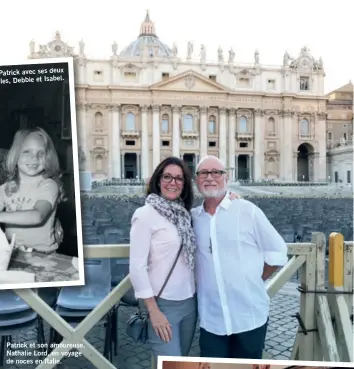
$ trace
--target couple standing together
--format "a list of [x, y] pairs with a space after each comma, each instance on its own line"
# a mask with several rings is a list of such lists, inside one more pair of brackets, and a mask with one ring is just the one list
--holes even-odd
[[145, 205], [136, 210], [133, 216], [130, 237], [130, 278], [137, 298], [143, 301], [149, 315], [148, 339], [154, 356], [188, 356], [194, 336], [198, 314], [200, 322], [200, 357], [261, 359], [266, 335], [270, 301], [265, 287], [265, 281], [281, 266], [287, 263], [287, 246], [259, 207], [227, 191], [227, 176], [224, 165], [217, 157], [207, 156], [198, 163], [196, 174], [196, 184], [204, 199], [203, 204], [193, 209], [193, 190], [191, 174], [183, 161], [175, 157], [170, 157], [161, 162], [155, 170], [149, 182]]

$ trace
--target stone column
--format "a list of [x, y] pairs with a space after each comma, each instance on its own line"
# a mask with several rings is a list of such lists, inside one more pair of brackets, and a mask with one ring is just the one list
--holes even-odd
[[315, 135], [315, 139], [318, 143], [318, 157], [316, 160], [316, 175], [315, 180], [325, 181], [327, 176], [326, 171], [326, 115], [323, 111], [323, 113], [317, 113], [317, 123], [314, 130]]
[[153, 157], [153, 170], [156, 170], [155, 169], [160, 162], [160, 106], [158, 105], [153, 105]]
[[298, 153], [296, 150], [294, 153], [293, 151], [292, 163], [293, 175], [292, 181], [297, 182], [298, 180], [298, 170], [297, 163]]
[[149, 147], [148, 126], [148, 108], [146, 105], [141, 107], [141, 133], [142, 131], [141, 138], [141, 176], [143, 180], [145, 180], [149, 178]]
[[121, 156], [121, 178], [125, 178], [125, 153], [122, 153]]
[[85, 103], [81, 103], [77, 105], [77, 126], [78, 146], [82, 148], [81, 149], [83, 152], [85, 156], [85, 160], [84, 161], [80, 167], [80, 169], [89, 171], [90, 169], [90, 156], [87, 139], [87, 132], [88, 128], [87, 121], [87, 106]]
[[180, 106], [173, 106], [172, 109], [173, 114], [172, 131], [172, 150], [173, 156], [178, 157], [180, 156], [180, 113], [181, 109]]
[[141, 166], [140, 153], [138, 153], [136, 154], [137, 170], [137, 176], [139, 180], [141, 177]]
[[120, 106], [115, 104], [112, 108], [111, 137], [111, 144], [112, 148], [111, 150], [112, 154], [111, 158], [112, 168], [112, 178], [121, 178], [121, 171], [120, 148]]
[[[108, 159], [107, 157], [108, 163], [108, 178], [113, 178], [112, 168], [113, 166], [113, 140], [111, 140], [108, 144], [108, 154], [107, 152]], [[113, 115], [113, 107], [112, 105], [108, 105], [108, 134], [111, 135], [112, 135]]]
[[228, 136], [229, 145], [228, 158], [229, 156], [228, 165], [230, 169], [229, 170], [229, 178], [231, 181], [235, 167], [235, 137], [236, 119], [235, 110], [236, 109], [232, 108], [229, 111], [229, 128], [228, 132], [229, 138]]
[[76, 83], [77, 84], [87, 84], [87, 67], [86, 69], [87, 63], [87, 59], [85, 58], [81, 58], [77, 60], [78, 71], [78, 75], [76, 77], [75, 75]]
[[87, 117], [88, 113], [88, 109], [87, 104], [83, 103], [79, 103], [77, 111], [77, 139], [79, 159], [79, 175], [80, 189], [86, 191], [90, 191], [92, 188], [92, 175], [90, 146], [93, 144], [88, 141], [88, 134], [90, 131], [91, 126], [88, 126], [88, 121]]
[[238, 160], [239, 154], [236, 154], [234, 158], [235, 162], [235, 170], [234, 177], [237, 182], [238, 178]]
[[253, 180], [254, 179], [253, 166], [253, 158], [254, 158], [253, 154], [249, 154], [249, 178]]
[[282, 111], [283, 120], [281, 136], [282, 138], [280, 142], [281, 146], [280, 161], [281, 159], [281, 172], [282, 176], [281, 176], [284, 181], [293, 181], [292, 160], [293, 162], [292, 156], [293, 150], [292, 145], [292, 141], [294, 132], [293, 128], [294, 124], [293, 123], [293, 119], [294, 113], [289, 110]]
[[279, 179], [282, 181], [285, 181], [286, 176], [285, 159], [286, 157], [284, 153], [285, 151], [284, 143], [285, 125], [285, 118], [284, 113], [285, 112], [281, 111], [278, 118], [279, 119], [278, 130], [278, 135], [281, 139], [279, 143], [279, 147], [280, 161], [279, 165], [280, 165]]
[[262, 179], [264, 175], [264, 124], [262, 124], [263, 117], [263, 113], [260, 109], [256, 109], [254, 117], [255, 121], [254, 126], [254, 155], [255, 159], [254, 166], [254, 179], [257, 181]]
[[219, 157], [222, 162], [227, 166], [226, 147], [226, 110], [224, 107], [220, 107], [222, 108], [219, 108]]
[[201, 107], [200, 108], [200, 154], [200, 159], [201, 159], [206, 156], [207, 156], [208, 134], [207, 110], [207, 107], [203, 106]]
[[288, 92], [290, 91], [290, 87], [289, 84], [290, 80], [289, 76], [290, 76], [288, 68], [289, 67], [285, 67], [283, 71], [283, 84], [284, 92]]

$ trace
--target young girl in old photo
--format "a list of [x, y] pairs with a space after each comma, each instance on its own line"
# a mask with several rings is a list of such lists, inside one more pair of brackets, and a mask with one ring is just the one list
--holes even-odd
[[6, 163], [7, 181], [0, 188], [0, 223], [5, 224], [5, 232], [9, 241], [15, 233], [15, 246], [23, 251], [31, 252], [33, 250], [48, 254], [54, 252], [59, 246], [63, 238], [62, 228], [56, 216], [57, 205], [64, 199], [64, 192], [60, 177], [59, 160], [53, 142], [47, 133], [41, 127], [32, 129], [24, 129], [17, 131], [12, 145], [7, 156]]

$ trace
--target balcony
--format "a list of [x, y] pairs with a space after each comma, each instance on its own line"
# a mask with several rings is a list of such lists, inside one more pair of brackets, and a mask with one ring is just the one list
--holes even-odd
[[238, 141], [251, 141], [253, 138], [253, 133], [251, 132], [236, 132], [236, 134], [235, 136]]
[[182, 131], [181, 133], [181, 137], [184, 139], [195, 139], [199, 137], [199, 133], [194, 131]]
[[124, 138], [139, 138], [140, 136], [140, 132], [136, 130], [122, 130], [121, 132], [121, 136]]
[[309, 140], [313, 140], [314, 138], [314, 136], [309, 134], [305, 135], [306, 134], [299, 134], [299, 140], [307, 141]]

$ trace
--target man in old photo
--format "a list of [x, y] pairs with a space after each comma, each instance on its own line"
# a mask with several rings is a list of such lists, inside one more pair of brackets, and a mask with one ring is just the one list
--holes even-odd
[[227, 176], [224, 165], [217, 157], [207, 156], [201, 160], [197, 167], [197, 177], [196, 181], [199, 192], [203, 195], [204, 201], [202, 205], [192, 210], [193, 221], [197, 242], [196, 265], [196, 274], [200, 323], [200, 341], [201, 357], [261, 359], [266, 335], [270, 300], [267, 294], [264, 281], [268, 278], [281, 266], [287, 263], [287, 245], [266, 217], [262, 210], [251, 202], [242, 199], [231, 201], [227, 192]]

